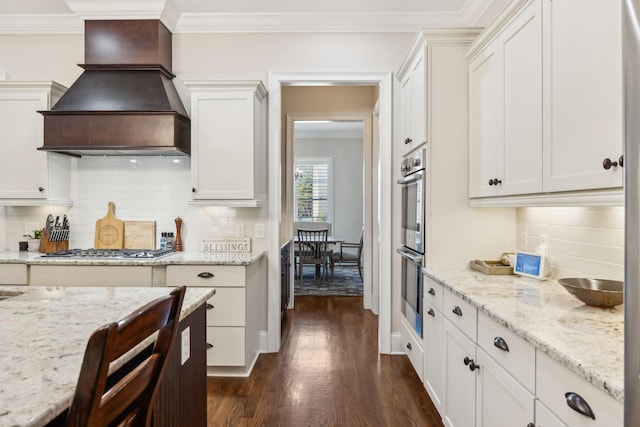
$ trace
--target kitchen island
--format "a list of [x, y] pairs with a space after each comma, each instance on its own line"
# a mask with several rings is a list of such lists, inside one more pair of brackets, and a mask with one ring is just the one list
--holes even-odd
[[[52, 287], [1, 286], [0, 292], [0, 317], [3, 321], [0, 331], [0, 364], [0, 425], [23, 426], [44, 426], [60, 417], [71, 403], [87, 341], [92, 332], [105, 323], [121, 319], [148, 302], [169, 292], [168, 288]], [[173, 423], [164, 423], [168, 418], [158, 414], [157, 425], [180, 425], [180, 418], [176, 421], [176, 413], [186, 410], [181, 401], [199, 401], [206, 415], [206, 378], [204, 330], [205, 302], [216, 292], [210, 288], [187, 288], [180, 317], [181, 321], [158, 398], [166, 403], [157, 407], [165, 407], [173, 412]], [[181, 363], [179, 344], [187, 327], [190, 340], [189, 359]], [[193, 387], [191, 375], [196, 375], [198, 387]]]

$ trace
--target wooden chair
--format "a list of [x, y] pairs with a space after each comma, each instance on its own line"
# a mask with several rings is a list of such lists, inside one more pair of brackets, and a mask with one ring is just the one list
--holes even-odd
[[[364, 227], [362, 227], [359, 242], [355, 243], [345, 242], [340, 244], [340, 251], [333, 254], [332, 263], [332, 275], [333, 273], [333, 266], [335, 262], [341, 265], [349, 265], [358, 266], [358, 272], [362, 281], [362, 268], [361, 263], [363, 243], [363, 237]], [[343, 249], [356, 249], [355, 253], [346, 251]]]
[[327, 271], [330, 263], [329, 254], [327, 250], [328, 244], [327, 245], [328, 230], [307, 230], [299, 228], [297, 231], [298, 235], [298, 255], [299, 278], [302, 283], [303, 277], [303, 269], [304, 265], [313, 265], [319, 268], [324, 266], [324, 276], [327, 277]]
[[[109, 323], [96, 330], [89, 339], [86, 349], [73, 400], [69, 410], [66, 422], [66, 427], [139, 426], [150, 426], [155, 397], [171, 345], [177, 332], [180, 312], [186, 287], [175, 288], [169, 295], [157, 299], [140, 308], [118, 322]], [[150, 351], [143, 351], [110, 376], [108, 372], [111, 362], [117, 359], [154, 334], [159, 333]]]

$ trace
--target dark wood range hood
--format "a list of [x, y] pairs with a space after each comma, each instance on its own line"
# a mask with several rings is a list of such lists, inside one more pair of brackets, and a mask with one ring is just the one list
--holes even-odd
[[85, 64], [79, 65], [85, 70], [50, 111], [40, 111], [44, 116], [44, 145], [38, 149], [77, 156], [94, 155], [190, 155], [190, 120], [172, 81], [172, 33], [158, 20], [86, 20], [85, 25]]

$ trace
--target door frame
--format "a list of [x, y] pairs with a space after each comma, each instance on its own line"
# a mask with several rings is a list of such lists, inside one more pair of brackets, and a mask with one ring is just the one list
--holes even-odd
[[[363, 158], [363, 208], [364, 242], [362, 251], [363, 263], [363, 308], [370, 309], [377, 315], [377, 305], [373, 304], [372, 280], [371, 271], [372, 273], [373, 233], [372, 221], [373, 215], [372, 196], [373, 192], [372, 173], [373, 128], [372, 120], [373, 112], [368, 114], [364, 113], [356, 114], [342, 113], [330, 114], [314, 114], [294, 113], [286, 115], [286, 158], [283, 166], [284, 170], [286, 195], [284, 199], [291, 198], [291, 203], [286, 205], [288, 210], [293, 203], [294, 138], [294, 122], [299, 121], [309, 121], [320, 120], [361, 122], [363, 126], [362, 138]], [[295, 274], [290, 274], [290, 300], [289, 309], [294, 307], [294, 290]], [[281, 222], [281, 228], [284, 224], [286, 228], [285, 232], [290, 235], [294, 234], [291, 221]], [[293, 261], [291, 266], [293, 270]]]
[[268, 215], [269, 239], [268, 243], [267, 338], [266, 347], [268, 352], [278, 352], [281, 343], [280, 286], [281, 211], [282, 205], [281, 183], [282, 160], [282, 134], [283, 130], [281, 100], [281, 87], [292, 85], [314, 86], [355, 85], [379, 86], [379, 104], [378, 108], [379, 140], [376, 167], [378, 171], [379, 191], [377, 199], [377, 205], [373, 207], [378, 214], [378, 220], [372, 229], [379, 229], [379, 235], [372, 237], [377, 240], [379, 251], [379, 268], [378, 292], [379, 298], [378, 333], [378, 353], [391, 354], [392, 333], [391, 328], [392, 319], [391, 302], [391, 271], [392, 249], [391, 223], [392, 213], [391, 205], [392, 197], [392, 90], [393, 82], [392, 73], [269, 73], [268, 102], [269, 126], [268, 151]]

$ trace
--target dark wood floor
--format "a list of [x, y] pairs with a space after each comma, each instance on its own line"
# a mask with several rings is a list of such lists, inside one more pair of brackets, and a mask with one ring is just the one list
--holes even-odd
[[362, 308], [362, 299], [358, 297], [295, 297], [295, 310], [288, 310], [283, 332], [283, 339], [280, 353], [261, 354], [249, 378], [208, 378], [208, 426], [402, 426], [443, 427], [440, 417], [406, 356], [377, 355], [377, 317]]

